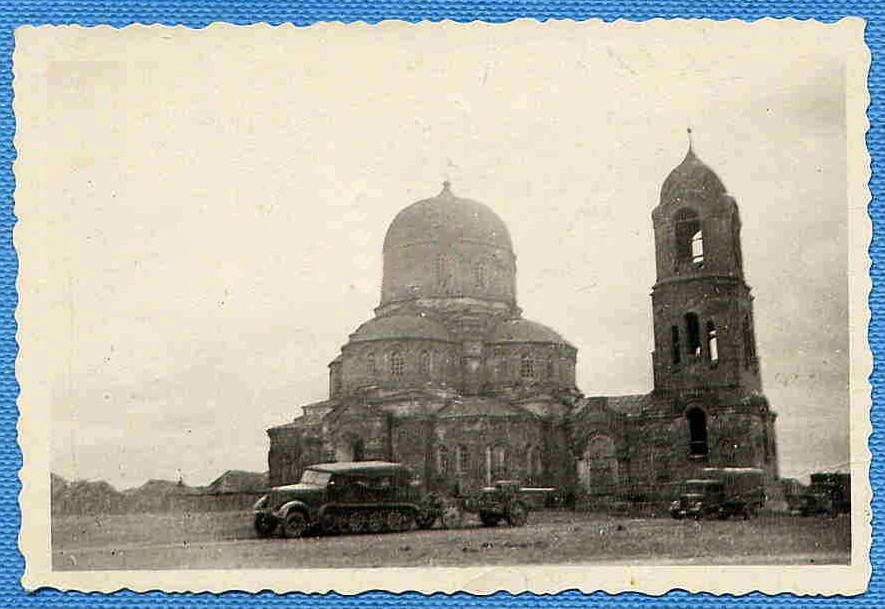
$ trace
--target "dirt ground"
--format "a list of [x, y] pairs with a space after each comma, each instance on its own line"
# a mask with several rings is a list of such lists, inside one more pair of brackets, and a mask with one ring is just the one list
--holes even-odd
[[378, 535], [311, 537], [300, 539], [257, 539], [252, 529], [250, 513], [137, 514], [98, 516], [65, 516], [52, 519], [53, 566], [55, 570], [116, 570], [263, 568], [315, 568], [597, 563], [602, 564], [848, 564], [850, 556], [850, 518], [814, 518], [768, 515], [749, 521], [678, 521], [667, 518], [630, 518], [569, 511], [542, 511], [532, 513], [527, 526], [484, 528], [469, 520], [463, 528]]

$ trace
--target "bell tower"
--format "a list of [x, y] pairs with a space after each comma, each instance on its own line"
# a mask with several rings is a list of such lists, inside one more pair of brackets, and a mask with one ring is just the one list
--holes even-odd
[[715, 393], [719, 398], [728, 397], [732, 399], [761, 395], [761, 380], [755, 342], [752, 300], [749, 286], [745, 283], [740, 238], [741, 223], [736, 202], [727, 192], [719, 177], [697, 157], [690, 143], [685, 159], [669, 174], [662, 186], [659, 205], [652, 212], [656, 251], [656, 281], [652, 293], [655, 348], [653, 354], [654, 392], [661, 397], [694, 396], [703, 401], [704, 394]]
[[655, 346], [653, 357], [655, 399], [661, 409], [659, 414], [682, 422], [672, 440], [684, 446], [684, 458], [672, 463], [680, 476], [703, 475], [702, 467], [751, 467], [764, 469], [768, 494], [777, 493], [778, 464], [774, 425], [776, 416], [762, 392], [759, 361], [756, 349], [752, 297], [744, 276], [740, 237], [741, 223], [737, 204], [714, 172], [697, 157], [690, 143], [686, 156], [664, 181], [658, 206], [652, 212], [656, 252], [656, 281], [652, 293]]

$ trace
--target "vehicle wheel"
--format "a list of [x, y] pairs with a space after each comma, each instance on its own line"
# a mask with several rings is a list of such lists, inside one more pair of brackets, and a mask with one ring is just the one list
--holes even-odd
[[333, 534], [339, 531], [340, 525], [340, 519], [335, 513], [324, 513], [320, 520], [320, 529], [325, 534]]
[[454, 506], [449, 506], [444, 512], [441, 517], [441, 523], [444, 529], [453, 529], [460, 528], [463, 524], [463, 516], [460, 510]]
[[396, 510], [392, 510], [386, 514], [386, 529], [392, 532], [401, 532], [406, 530], [407, 522], [407, 517], [405, 513]]
[[368, 523], [367, 515], [365, 513], [357, 511], [349, 515], [349, 531], [354, 534], [361, 534], [366, 532]]
[[484, 526], [489, 527], [494, 527], [498, 525], [501, 519], [500, 515], [483, 512], [479, 514], [479, 516], [481, 521]]
[[416, 520], [418, 528], [423, 530], [427, 530], [432, 528], [437, 518], [436, 514], [426, 514], [418, 517]]
[[257, 514], [254, 519], [254, 528], [258, 537], [265, 538], [273, 534], [277, 527], [277, 523], [275, 519], [268, 514]]
[[506, 515], [507, 522], [512, 526], [522, 526], [526, 524], [528, 515], [528, 511], [525, 505], [520, 502], [515, 502], [508, 507]]
[[366, 528], [369, 533], [377, 534], [384, 530], [386, 525], [386, 519], [384, 513], [379, 511], [373, 511], [368, 515], [367, 520]]
[[299, 511], [292, 511], [286, 516], [281, 525], [282, 537], [295, 538], [301, 537], [307, 528], [307, 521], [303, 513]]

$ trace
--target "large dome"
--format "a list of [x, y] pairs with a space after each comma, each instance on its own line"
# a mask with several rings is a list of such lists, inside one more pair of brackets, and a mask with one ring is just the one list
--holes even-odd
[[387, 232], [383, 252], [384, 259], [381, 306], [419, 300], [433, 300], [450, 305], [456, 301], [482, 301], [493, 307], [509, 309], [515, 305], [515, 259], [509, 233], [503, 222], [491, 209], [475, 201], [454, 196], [447, 182], [437, 196], [419, 201], [405, 208], [396, 215]]
[[493, 246], [510, 251], [512, 247], [509, 233], [503, 221], [487, 206], [475, 201], [454, 196], [447, 181], [439, 195], [419, 201], [400, 211], [392, 222], [385, 237], [384, 247], [385, 252], [391, 248], [426, 243], [461, 242], [470, 242]]
[[694, 154], [690, 147], [685, 158], [666, 178], [662, 186], [660, 199], [662, 204], [683, 200], [687, 196], [693, 195], [707, 201], [717, 200], [721, 196], [726, 194], [726, 189], [718, 176]]

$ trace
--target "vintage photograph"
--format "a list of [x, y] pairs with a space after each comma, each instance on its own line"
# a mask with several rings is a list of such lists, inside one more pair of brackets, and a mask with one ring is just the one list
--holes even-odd
[[636, 590], [656, 594], [675, 588], [722, 593], [854, 594], [865, 589], [869, 574], [869, 413], [867, 152], [865, 146], [868, 57], [861, 19], [828, 24], [811, 21], [708, 21], [317, 24], [309, 27], [27, 27], [17, 30], [14, 56], [16, 137], [15, 243], [20, 262], [18, 323], [24, 586], [82, 590], [469, 591]]

